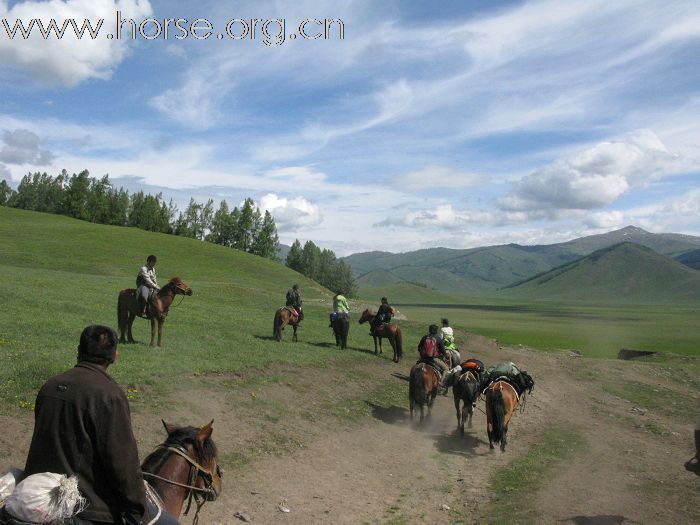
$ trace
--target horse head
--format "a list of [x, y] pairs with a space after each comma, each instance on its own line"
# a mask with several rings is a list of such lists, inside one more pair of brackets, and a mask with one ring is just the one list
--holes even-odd
[[365, 309], [362, 313], [359, 319], [359, 324], [372, 320], [375, 316], [375, 314], [372, 310], [368, 309]]
[[[142, 467], [145, 477], [156, 485], [160, 483], [187, 488], [184, 498], [195, 499], [199, 508], [206, 501], [215, 501], [221, 492], [223, 471], [217, 464], [217, 449], [211, 437], [213, 430], [213, 421], [201, 427], [177, 427], [162, 421], [168, 435], [164, 443], [160, 446], [144, 460]], [[174, 466], [170, 458], [176, 458], [177, 466]], [[168, 503], [161, 493], [167, 507]]]
[[174, 294], [180, 294], [190, 296], [193, 294], [192, 289], [183, 281], [178, 277], [174, 277], [168, 282], [173, 288]]

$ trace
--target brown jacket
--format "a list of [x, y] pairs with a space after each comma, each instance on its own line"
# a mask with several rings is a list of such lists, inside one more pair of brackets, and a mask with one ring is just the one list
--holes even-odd
[[129, 405], [125, 393], [100, 365], [80, 361], [75, 367], [47, 381], [38, 394], [35, 406], [35, 427], [25, 469], [27, 475], [42, 472], [52, 472], [78, 476], [80, 492], [88, 499], [88, 506], [78, 517], [87, 520], [110, 523], [140, 523], [145, 512], [145, 495], [136, 442], [132, 431]]

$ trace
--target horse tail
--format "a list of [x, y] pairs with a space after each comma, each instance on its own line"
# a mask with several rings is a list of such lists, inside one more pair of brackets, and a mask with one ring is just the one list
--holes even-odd
[[503, 430], [505, 422], [505, 410], [503, 396], [502, 392], [499, 390], [492, 390], [489, 399], [489, 406], [492, 420], [491, 423], [492, 427], [491, 432], [491, 436], [494, 442], [501, 442], [503, 435]]
[[395, 341], [397, 354], [397, 358], [401, 359], [402, 355], [402, 336], [401, 331], [399, 327], [397, 327], [396, 332]]
[[278, 341], [281, 339], [281, 326], [282, 322], [281, 315], [281, 309], [278, 309], [275, 314], [273, 324], [273, 338]]
[[411, 375], [409, 385], [409, 398], [419, 405], [426, 405], [428, 400], [425, 390], [425, 380], [423, 367], [420, 366], [413, 369]]
[[118, 322], [118, 328], [122, 334], [127, 328], [127, 314], [128, 306], [126, 303], [125, 291], [123, 289], [118, 296], [117, 312]]

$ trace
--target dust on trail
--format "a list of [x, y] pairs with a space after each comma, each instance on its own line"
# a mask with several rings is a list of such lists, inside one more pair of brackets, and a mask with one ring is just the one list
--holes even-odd
[[[304, 447], [277, 453], [262, 453], [225, 473], [223, 493], [216, 502], [206, 503], [199, 517], [202, 525], [243, 523], [233, 515], [244, 512], [254, 523], [325, 524], [391, 523], [448, 524], [459, 518], [468, 523], [483, 523], [490, 501], [489, 483], [493, 474], [537, 445], [538, 436], [552, 424], [574, 425], [588, 446], [548, 476], [539, 489], [533, 491], [527, 505], [537, 510], [537, 523], [605, 524], [652, 523], [695, 523], [700, 505], [700, 477], [683, 469], [692, 449], [693, 414], [682, 420], [661, 414], [636, 415], [627, 401], [605, 393], [596, 383], [579, 379], [581, 370], [615, 369], [615, 373], [656, 384], [673, 385], [673, 378], [649, 376], [649, 366], [586, 359], [519, 348], [501, 348], [486, 338], [462, 335], [467, 338], [463, 358], [475, 356], [489, 364], [510, 359], [531, 374], [537, 384], [523, 411], [514, 415], [508, 431], [509, 444], [505, 453], [489, 450], [484, 412], [476, 409], [472, 427], [459, 437], [452, 395], [436, 398], [431, 417], [423, 426], [409, 421], [407, 400], [403, 406], [373, 406], [372, 419], [357, 426], [330, 426], [326, 420], [263, 421], [231, 396], [249, 395], [208, 381], [199, 381], [201, 392], [186, 400], [172, 400], [158, 416], [135, 409], [134, 424], [142, 457], [164, 437], [159, 418], [179, 424], [215, 417], [214, 437], [223, 456], [252, 445], [268, 425], [303, 436]], [[22, 466], [31, 435], [32, 419], [30, 413], [23, 417], [0, 417], [6, 431], [0, 438], [4, 466]], [[366, 370], [373, 380], [402, 382], [412, 363], [408, 358], [399, 365], [381, 359]], [[284, 385], [263, 385], [268, 401], [283, 407], [301, 401]], [[341, 398], [346, 392], [335, 386], [340, 370], [307, 371], [298, 372], [316, 374], [324, 387]], [[650, 433], [646, 427], [652, 422], [664, 431], [658, 434]], [[182, 523], [191, 523], [191, 516], [181, 518]], [[352, 387], [361, 391], [362, 383]]]

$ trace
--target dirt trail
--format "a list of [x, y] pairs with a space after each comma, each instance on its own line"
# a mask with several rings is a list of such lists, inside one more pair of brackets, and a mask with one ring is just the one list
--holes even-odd
[[[270, 427], [303, 443], [296, 449], [287, 443], [283, 451], [264, 451], [226, 472], [223, 493], [216, 502], [206, 504], [199, 518], [202, 525], [243, 523], [233, 514], [244, 513], [255, 523], [272, 524], [445, 523], [481, 523], [490, 503], [489, 483], [493, 474], [535, 446], [541, 433], [552, 424], [574, 425], [587, 446], [534, 491], [528, 505], [537, 510], [537, 523], [571, 523], [581, 525], [640, 523], [697, 523], [696, 509], [700, 507], [700, 477], [683, 469], [692, 449], [693, 417], [671, 418], [664, 414], [637, 414], [628, 402], [604, 392], [596, 382], [582, 378], [580, 371], [610, 369], [633, 378], [669, 385], [672, 378], [649, 378], [647, 368], [623, 363], [587, 360], [566, 354], [548, 354], [523, 348], [499, 348], [493, 341], [469, 335], [463, 357], [477, 356], [487, 363], [512, 360], [531, 374], [537, 384], [522, 413], [517, 413], [511, 421], [507, 452], [489, 451], [483, 412], [476, 410], [473, 427], [461, 438], [457, 432], [452, 396], [437, 398], [431, 418], [422, 426], [409, 422], [407, 402], [401, 406], [373, 406], [371, 422], [330, 428], [325, 421], [284, 418], [288, 405], [299, 401], [285, 384], [264, 385], [248, 410], [241, 401], [252, 392], [203, 382], [201, 394], [189, 404], [163, 404], [172, 408], [161, 416], [176, 423], [215, 415], [215, 439], [224, 458], [258, 440]], [[0, 417], [0, 423], [13, 430], [0, 440], [8, 465], [22, 465], [32, 426], [31, 416], [22, 419]], [[142, 456], [164, 437], [152, 414], [135, 410], [134, 421]], [[412, 363], [408, 358], [398, 366], [380, 359], [366, 371], [375, 380], [402, 382]], [[342, 396], [346, 393], [336, 388], [338, 371], [328, 370], [316, 373], [332, 395]], [[267, 420], [256, 418], [255, 406], [262, 399], [281, 414]], [[657, 434], [647, 430], [651, 423], [665, 430]], [[182, 517], [182, 523], [191, 523], [191, 517]], [[361, 392], [362, 382], [351, 387]]]
[[[538, 383], [523, 412], [514, 415], [509, 432], [509, 445], [505, 453], [489, 450], [483, 412], [475, 412], [474, 425], [462, 438], [457, 433], [452, 396], [437, 398], [430, 421], [422, 426], [409, 422], [407, 407], [374, 407], [374, 421], [349, 431], [330, 428], [314, 439], [310, 447], [284, 457], [265, 457], [226, 477], [227, 489], [219, 502], [206, 506], [205, 523], [240, 524], [233, 514], [242, 511], [256, 523], [348, 523], [453, 523], [459, 514], [468, 523], [479, 523], [490, 502], [489, 483], [494, 472], [528, 451], [544, 429], [555, 422], [576, 425], [587, 444], [586, 452], [560, 468], [529, 503], [538, 510], [537, 522], [599, 525], [625, 523], [692, 523], [692, 509], [698, 498], [673, 509], [663, 505], [663, 498], [648, 497], [644, 484], [652, 480], [672, 491], [676, 487], [698, 484], [698, 477], [682, 469], [689, 455], [692, 425], [669, 424], [670, 434], [659, 438], [635, 426], [628, 402], [603, 393], [587, 382], [573, 379], [578, 368], [604, 366], [564, 354], [547, 354], [522, 348], [499, 349], [495, 344], [480, 337], [470, 337], [468, 344], [471, 353], [490, 363], [509, 359], [527, 368]], [[389, 372], [396, 369], [386, 364], [386, 380], [401, 381]], [[291, 512], [281, 512], [280, 504]]]

